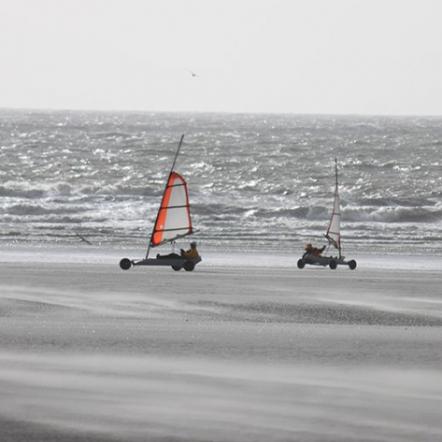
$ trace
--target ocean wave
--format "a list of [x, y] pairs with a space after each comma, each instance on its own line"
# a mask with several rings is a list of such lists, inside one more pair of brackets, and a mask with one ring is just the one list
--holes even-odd
[[203, 216], [209, 216], [213, 215], [217, 216], [222, 215], [241, 215], [254, 208], [247, 207], [235, 206], [227, 204], [217, 203], [208, 204], [206, 203], [192, 203], [192, 212], [198, 215]]
[[42, 198], [46, 192], [40, 189], [23, 189], [11, 188], [0, 186], [0, 196], [5, 197], [30, 198], [31, 199]]
[[419, 207], [384, 207], [375, 209], [365, 208], [345, 208], [342, 214], [343, 222], [378, 222], [387, 223], [434, 223], [442, 220], [442, 209], [427, 208]]
[[65, 182], [45, 183], [19, 182], [14, 182], [9, 184], [7, 183], [1, 186], [0, 187], [0, 196], [17, 198], [32, 199], [39, 199], [51, 195], [69, 196], [75, 191], [71, 184]]
[[81, 206], [73, 207], [66, 206], [48, 207], [36, 204], [15, 204], [8, 207], [2, 207], [0, 210], [4, 213], [11, 215], [28, 216], [53, 215], [59, 215], [81, 213], [88, 210]]
[[436, 201], [432, 201], [426, 198], [422, 197], [378, 197], [374, 198], [363, 198], [358, 200], [357, 202], [359, 206], [372, 206], [387, 207], [396, 206], [411, 207], [428, 206], [432, 206], [436, 204]]
[[[245, 207], [231, 206], [220, 204], [192, 204], [192, 212], [197, 216], [202, 216], [206, 218], [219, 219], [241, 219], [246, 222], [253, 219], [257, 220], [261, 219], [266, 221], [281, 219], [293, 219], [304, 220], [312, 222], [317, 221], [327, 221], [331, 215], [331, 211], [329, 207], [321, 206], [301, 206], [293, 208], [270, 208], [264, 209], [257, 207]], [[347, 206], [341, 210], [343, 222], [408, 223], [434, 223], [442, 220], [442, 209], [431, 207], [385, 207]]]
[[[442, 209], [430, 207], [374, 207], [370, 208], [364, 207], [356, 207], [346, 207], [341, 209], [342, 219], [342, 223], [349, 222], [398, 223], [433, 223], [442, 221]], [[266, 218], [276, 218], [280, 217], [304, 219], [309, 221], [320, 220], [328, 220], [331, 214], [331, 209], [321, 206], [315, 207], [300, 207], [293, 209], [281, 209], [273, 211], [268, 210], [262, 211], [256, 213]]]
[[256, 216], [262, 218], [268, 219], [269, 218], [285, 218], [289, 219], [291, 218], [311, 220], [326, 219], [329, 214], [329, 210], [325, 207], [321, 206], [316, 206], [312, 207], [303, 207], [289, 208], [265, 209], [256, 209]]

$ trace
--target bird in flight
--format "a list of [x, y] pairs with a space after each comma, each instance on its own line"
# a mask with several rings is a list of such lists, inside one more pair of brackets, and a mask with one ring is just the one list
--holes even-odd
[[191, 75], [193, 77], [198, 77], [198, 75], [194, 72], [191, 70], [187, 69], [187, 70]]

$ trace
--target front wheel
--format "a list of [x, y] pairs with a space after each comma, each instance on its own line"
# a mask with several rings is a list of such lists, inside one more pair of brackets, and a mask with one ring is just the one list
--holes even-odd
[[348, 265], [351, 270], [352, 270], [356, 269], [357, 265], [357, 262], [354, 260], [352, 260], [348, 262]]
[[173, 265], [171, 266], [174, 271], [180, 271], [182, 267], [180, 266]]
[[335, 260], [331, 260], [329, 264], [330, 269], [334, 269], [333, 270], [337, 268], [337, 262]]
[[305, 267], [305, 263], [303, 259], [299, 259], [297, 262], [297, 266], [299, 269], [303, 269]]
[[127, 258], [122, 258], [119, 264], [121, 269], [126, 270], [130, 269], [131, 265], [132, 267], [132, 262]]

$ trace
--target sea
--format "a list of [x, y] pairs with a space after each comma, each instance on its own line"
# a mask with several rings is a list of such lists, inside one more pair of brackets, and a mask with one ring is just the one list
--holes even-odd
[[301, 253], [306, 241], [319, 246], [327, 243], [324, 237], [332, 209], [335, 178], [334, 159], [338, 162], [342, 217], [341, 229], [344, 254], [383, 253], [442, 255], [442, 117], [329, 116], [324, 115], [128, 112], [11, 110], [0, 109], [0, 245], [71, 245], [119, 248], [135, 247], [145, 252], [168, 173], [181, 135], [185, 134], [184, 143], [175, 168], [188, 181], [194, 236], [201, 249]]

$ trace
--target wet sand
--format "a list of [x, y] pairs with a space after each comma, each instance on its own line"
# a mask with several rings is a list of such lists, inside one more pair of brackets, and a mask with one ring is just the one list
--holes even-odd
[[167, 268], [137, 268], [123, 273], [111, 258], [102, 260], [52, 258], [36, 262], [34, 253], [19, 253], [4, 253], [0, 273], [0, 421], [3, 441], [75, 441], [79, 440], [158, 441], [436, 441], [442, 439], [442, 310], [441, 271], [429, 266], [430, 270], [376, 265], [361, 267], [353, 272], [341, 267], [337, 270], [275, 266], [272, 259], [258, 263], [252, 257], [233, 260], [206, 260], [193, 272], [175, 272]]

